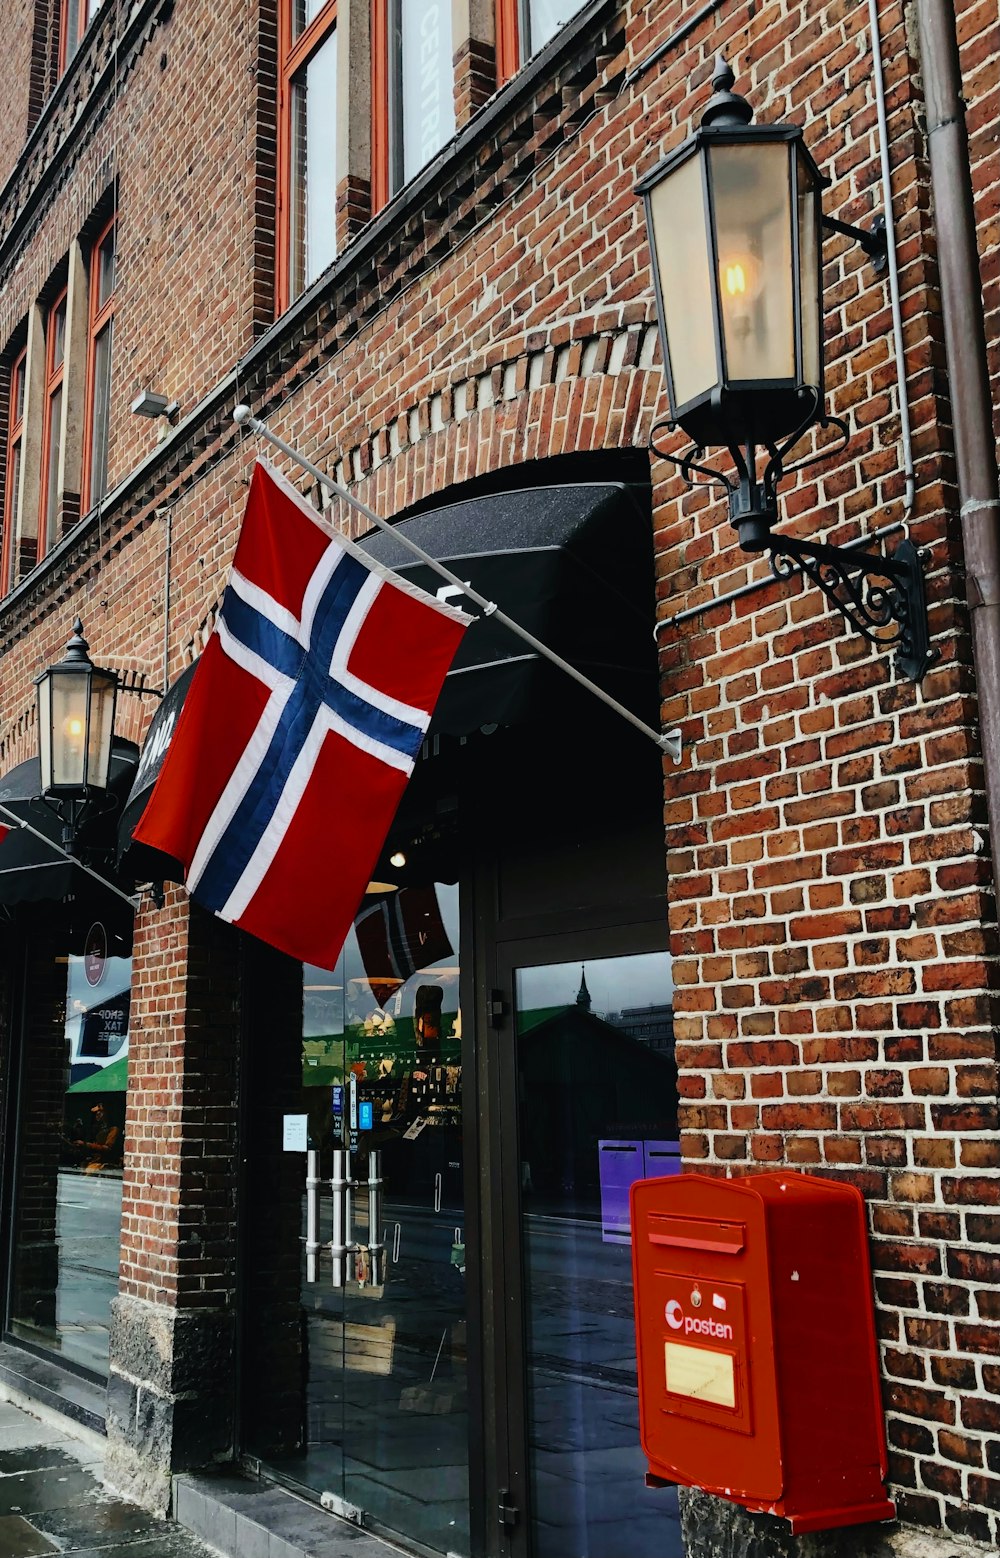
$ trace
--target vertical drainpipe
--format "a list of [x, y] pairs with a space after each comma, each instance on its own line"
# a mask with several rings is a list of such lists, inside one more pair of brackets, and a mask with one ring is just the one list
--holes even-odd
[[917, 0], [932, 190], [944, 326], [978, 702], [981, 743], [992, 847], [993, 880], [1000, 908], [1000, 495], [970, 161], [953, 0]]

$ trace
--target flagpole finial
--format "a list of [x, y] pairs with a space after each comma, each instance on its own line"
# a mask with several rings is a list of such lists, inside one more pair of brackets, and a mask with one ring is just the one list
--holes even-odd
[[234, 421], [241, 426], [252, 423], [253, 419], [253, 415], [250, 407], [241, 403], [234, 408], [233, 417]]

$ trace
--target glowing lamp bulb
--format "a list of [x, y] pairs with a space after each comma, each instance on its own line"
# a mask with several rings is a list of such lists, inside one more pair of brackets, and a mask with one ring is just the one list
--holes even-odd
[[744, 295], [747, 289], [746, 276], [743, 266], [738, 263], [725, 266], [725, 280], [726, 288], [730, 296]]
[[406, 856], [404, 852], [397, 850], [390, 857], [390, 864], [396, 868], [402, 868], [406, 863]]
[[66, 721], [64, 727], [67, 735], [71, 738], [79, 739], [84, 734], [84, 722], [77, 716], [71, 716]]

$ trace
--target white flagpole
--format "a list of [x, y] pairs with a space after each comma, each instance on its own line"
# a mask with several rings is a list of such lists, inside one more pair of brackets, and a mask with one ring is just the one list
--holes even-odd
[[11, 826], [28, 832], [50, 849], [101, 884], [104, 889], [120, 897], [134, 910], [135, 904], [133, 898], [67, 851], [60, 845], [5, 806], [0, 803], [0, 814], [9, 820]]
[[239, 404], [234, 411], [234, 419], [239, 425], [268, 440], [326, 488], [368, 519], [371, 524], [393, 537], [441, 577], [482, 608], [484, 616], [492, 616], [544, 658], [548, 660], [651, 740], [677, 764], [681, 761], [681, 732], [677, 728], [664, 732], [656, 731], [523, 627], [504, 613], [498, 606], [469, 585], [394, 525], [380, 517], [366, 504], [330, 477], [269, 428], [265, 422], [253, 416], [249, 406]]

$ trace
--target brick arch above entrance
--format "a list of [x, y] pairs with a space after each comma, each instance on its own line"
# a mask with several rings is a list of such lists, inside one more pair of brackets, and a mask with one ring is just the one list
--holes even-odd
[[440, 385], [432, 384], [424, 396], [363, 431], [328, 467], [334, 477], [382, 515], [391, 516], [461, 484], [511, 466], [573, 454], [646, 447], [662, 390], [655, 325], [642, 322], [567, 339], [568, 331], [540, 333], [514, 355]]

